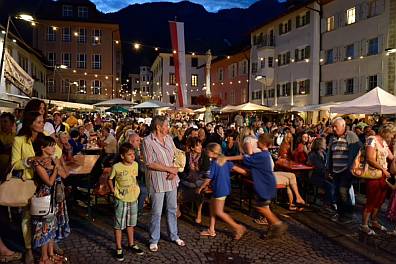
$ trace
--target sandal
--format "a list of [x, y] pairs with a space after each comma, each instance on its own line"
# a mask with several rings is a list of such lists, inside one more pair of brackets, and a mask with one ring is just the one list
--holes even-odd
[[295, 205], [289, 205], [289, 209], [287, 210], [292, 211], [297, 211], [297, 206]]
[[66, 257], [56, 254], [49, 256], [49, 259], [53, 261], [55, 263], [66, 263], [67, 261], [67, 257]]
[[13, 254], [9, 255], [0, 255], [0, 261], [1, 263], [5, 263], [14, 261], [21, 260], [22, 258], [22, 254], [19, 252], [13, 252]]
[[361, 231], [366, 234], [370, 236], [375, 235], [376, 235], [375, 231], [370, 228], [369, 226], [365, 225], [360, 225], [360, 229], [359, 227], [360, 231]]
[[234, 237], [235, 240], [240, 240], [242, 237], [247, 231], [246, 227], [242, 226], [239, 231], [237, 231]]
[[379, 222], [375, 221], [371, 223], [371, 228], [386, 232], [388, 231], [386, 227], [380, 224]]
[[216, 235], [215, 231], [211, 232], [210, 230], [205, 230], [200, 232], [200, 236], [216, 237]]
[[174, 241], [177, 245], [181, 247], [185, 247], [186, 245], [184, 241], [180, 239], [178, 239]]
[[266, 218], [261, 216], [261, 217], [254, 219], [253, 222], [260, 225], [267, 225], [269, 224]]

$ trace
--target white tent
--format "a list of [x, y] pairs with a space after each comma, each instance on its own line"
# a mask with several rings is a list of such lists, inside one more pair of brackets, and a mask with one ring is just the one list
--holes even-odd
[[297, 106], [292, 108], [291, 110], [294, 111], [302, 112], [317, 111], [330, 111], [330, 108], [341, 104], [346, 102], [330, 102], [332, 103], [317, 104], [302, 106]]
[[379, 87], [377, 87], [372, 90], [361, 96], [353, 100], [330, 108], [330, 112], [341, 114], [396, 114], [396, 96], [393, 95], [385, 91]]
[[[222, 109], [221, 111], [224, 112], [228, 112], [247, 111], [272, 111], [270, 108], [252, 103], [249, 102], [249, 103], [242, 104], [237, 106], [234, 106], [227, 108], [227, 106]], [[228, 109], [225, 109], [226, 108]]]
[[150, 100], [152, 101], [147, 101], [137, 105], [132, 108], [137, 109], [145, 109], [143, 108], [150, 109], [158, 108], [167, 107], [171, 105], [155, 100]]
[[130, 101], [125, 100], [121, 99], [112, 99], [110, 100], [104, 101], [94, 104], [94, 106], [99, 107], [110, 107], [116, 105], [125, 106], [129, 106], [135, 104]]

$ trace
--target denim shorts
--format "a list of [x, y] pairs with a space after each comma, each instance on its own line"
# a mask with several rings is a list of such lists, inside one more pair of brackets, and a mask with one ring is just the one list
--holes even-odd
[[126, 202], [116, 199], [115, 198], [114, 205], [115, 211], [114, 224], [114, 228], [117, 229], [122, 230], [126, 228], [127, 227], [132, 227], [136, 226], [137, 222], [138, 207], [137, 202], [138, 201], [130, 202]]

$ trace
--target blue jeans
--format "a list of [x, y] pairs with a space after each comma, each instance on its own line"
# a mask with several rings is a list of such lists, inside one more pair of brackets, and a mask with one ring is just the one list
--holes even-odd
[[143, 184], [139, 183], [140, 193], [138, 199], [138, 212], [141, 213], [143, 209], [145, 199], [147, 198], [148, 194], [147, 187]]
[[347, 170], [340, 173], [336, 173], [333, 175], [335, 188], [335, 193], [337, 201], [337, 206], [338, 214], [342, 217], [350, 218], [353, 217], [354, 210], [354, 206], [352, 205], [352, 201], [349, 192], [349, 190], [352, 184], [353, 178], [353, 176], [349, 170], [348, 168]]
[[179, 239], [178, 232], [176, 211], [177, 209], [177, 188], [176, 190], [165, 192], [152, 192], [151, 194], [152, 204], [150, 228], [150, 244], [157, 244], [160, 238], [160, 230], [161, 218], [164, 200], [165, 199], [166, 204], [168, 229], [170, 234], [170, 240], [174, 241]]

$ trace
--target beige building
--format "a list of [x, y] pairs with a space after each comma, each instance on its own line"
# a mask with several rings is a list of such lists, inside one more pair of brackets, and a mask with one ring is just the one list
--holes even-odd
[[321, 62], [322, 78], [320, 86], [321, 103], [351, 100], [378, 86], [392, 93], [396, 93], [395, 70], [396, 54], [392, 53], [396, 47], [396, 1], [390, 0], [364, 0], [360, 1], [350, 0], [335, 0], [323, 5], [323, 17], [321, 23], [323, 45], [321, 53]]
[[250, 74], [249, 98], [251, 102], [272, 106], [276, 106], [282, 109], [289, 109], [293, 106], [301, 106], [309, 104], [315, 104], [319, 102], [319, 64], [320, 42], [320, 17], [319, 13], [320, 7], [316, 1], [305, 1], [305, 4], [300, 4], [292, 6], [288, 12], [264, 24], [251, 33]]
[[[176, 102], [177, 88], [174, 63], [172, 53], [160, 53], [155, 60], [151, 67], [153, 87], [152, 99], [159, 100], [163, 102], [173, 104]], [[186, 78], [187, 82], [186, 86], [187, 90], [187, 105], [195, 104], [196, 98], [200, 95], [205, 95], [205, 67], [200, 67], [206, 64], [207, 57], [206, 55], [186, 54]]]
[[[13, 34], [9, 32], [6, 44], [3, 67], [0, 80], [0, 107], [5, 107], [12, 108], [24, 105], [30, 97], [46, 98], [46, 74], [47, 70], [44, 63], [45, 63], [42, 54], [36, 51], [21, 39], [17, 37]], [[5, 31], [2, 27], [2, 33], [0, 33], [0, 57], [3, 50]]]
[[33, 33], [33, 43], [35, 47], [43, 52], [52, 70], [47, 79], [47, 90], [48, 98], [66, 101], [71, 101], [83, 103], [93, 103], [118, 97], [121, 81], [121, 49], [119, 25], [105, 20], [94, 4], [86, 0], [59, 0], [39, 9], [37, 24]]

